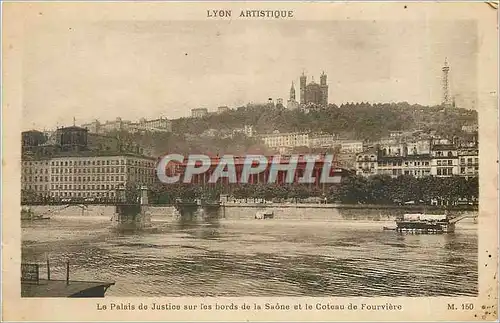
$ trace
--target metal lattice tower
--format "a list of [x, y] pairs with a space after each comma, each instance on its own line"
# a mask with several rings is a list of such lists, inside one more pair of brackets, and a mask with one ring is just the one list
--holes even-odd
[[450, 104], [449, 85], [449, 78], [448, 76], [450, 68], [448, 65], [447, 58], [445, 58], [444, 66], [442, 68], [442, 96], [443, 94], [442, 103], [444, 105], [448, 105]]

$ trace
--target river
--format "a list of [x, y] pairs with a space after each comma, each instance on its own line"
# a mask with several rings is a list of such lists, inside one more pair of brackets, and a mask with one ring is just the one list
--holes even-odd
[[[116, 281], [116, 285], [108, 289], [107, 296], [310, 296], [324, 297], [333, 296], [345, 297], [366, 296], [476, 296], [478, 275], [477, 246], [477, 225], [471, 222], [458, 223], [456, 233], [426, 235], [402, 234], [381, 229], [394, 223], [384, 216], [374, 221], [362, 215], [366, 210], [350, 210], [348, 216], [328, 215], [334, 212], [311, 209], [299, 211], [308, 217], [288, 216], [286, 208], [276, 219], [256, 220], [249, 216], [243, 216], [234, 209], [227, 209], [224, 218], [205, 220], [200, 217], [183, 220], [170, 215], [157, 214], [152, 218], [155, 231], [132, 234], [118, 233], [110, 230], [110, 217], [101, 212], [54, 214], [49, 221], [22, 222], [22, 257], [25, 262], [45, 263], [46, 256], [50, 258], [52, 279], [65, 279], [65, 261], [70, 259], [72, 280]], [[364, 220], [350, 220], [357, 215]], [[42, 265], [42, 279], [46, 275]]]

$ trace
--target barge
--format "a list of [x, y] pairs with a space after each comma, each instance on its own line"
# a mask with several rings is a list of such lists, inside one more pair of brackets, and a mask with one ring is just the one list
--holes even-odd
[[405, 214], [400, 218], [396, 220], [396, 228], [390, 228], [384, 227], [384, 230], [394, 230], [398, 232], [421, 233], [427, 234], [440, 233], [451, 233], [455, 232], [455, 224], [460, 220], [474, 216], [467, 214], [455, 217], [451, 217], [446, 214], [431, 214], [414, 213], [410, 214]]
[[450, 223], [448, 216], [445, 214], [430, 214], [414, 213], [412, 214], [404, 214], [402, 218], [396, 220], [396, 231], [400, 232], [423, 233], [449, 233], [454, 232], [455, 228], [454, 223]]

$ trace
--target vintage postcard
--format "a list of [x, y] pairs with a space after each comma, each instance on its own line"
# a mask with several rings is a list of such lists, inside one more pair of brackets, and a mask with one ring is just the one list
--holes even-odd
[[476, 2], [307, 3], [301, 2], [20, 2], [2, 2], [2, 319], [9, 321], [495, 321], [498, 317], [498, 3]]

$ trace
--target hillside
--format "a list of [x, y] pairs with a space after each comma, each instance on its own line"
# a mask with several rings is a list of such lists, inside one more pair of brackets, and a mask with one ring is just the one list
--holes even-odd
[[[152, 133], [132, 134], [124, 132], [114, 134], [127, 141], [134, 141], [146, 148], [149, 153], [156, 156], [175, 151], [182, 154], [199, 153], [214, 155], [218, 154], [271, 153], [257, 137], [249, 138], [241, 134], [229, 136], [223, 136], [219, 133], [230, 133], [233, 129], [242, 128], [246, 125], [253, 125], [255, 130], [258, 134], [269, 133], [277, 130], [281, 132], [307, 131], [333, 133], [347, 139], [364, 140], [370, 142], [376, 141], [388, 135], [390, 131], [419, 129], [425, 131], [434, 131], [446, 138], [464, 135], [461, 129], [463, 125], [477, 124], [477, 111], [454, 108], [444, 109], [440, 106], [428, 107], [405, 103], [372, 105], [364, 103], [346, 104], [339, 107], [332, 105], [325, 108], [316, 108], [306, 113], [298, 110], [292, 111], [281, 108], [259, 105], [243, 107], [219, 114], [210, 114], [202, 118], [183, 118], [172, 120], [173, 133]], [[211, 135], [205, 135], [211, 129], [215, 129], [218, 133]]]

